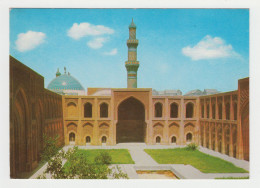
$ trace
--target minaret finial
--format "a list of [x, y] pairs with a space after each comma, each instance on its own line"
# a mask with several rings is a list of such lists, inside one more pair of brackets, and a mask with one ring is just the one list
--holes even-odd
[[66, 74], [66, 67], [64, 67], [64, 74]]
[[59, 72], [59, 68], [58, 68], [56, 73], [56, 77], [60, 76], [62, 74]]

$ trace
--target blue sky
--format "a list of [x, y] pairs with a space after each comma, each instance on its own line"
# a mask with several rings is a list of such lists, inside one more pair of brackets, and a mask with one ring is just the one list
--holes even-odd
[[123, 88], [127, 86], [127, 77], [124, 63], [127, 59], [127, 50], [126, 41], [128, 37], [128, 26], [133, 18], [137, 28], [137, 37], [139, 44], [137, 51], [137, 58], [140, 63], [138, 74], [138, 88], [152, 88], [157, 90], [172, 89], [179, 89], [184, 93], [194, 89], [216, 89], [223, 92], [237, 89], [237, 80], [249, 76], [249, 9], [244, 9], [11, 9], [10, 14], [10, 54], [23, 63], [45, 77], [45, 88], [53, 78], [58, 68], [62, 74], [64, 65], [67, 70], [80, 81], [84, 88], [95, 87]]

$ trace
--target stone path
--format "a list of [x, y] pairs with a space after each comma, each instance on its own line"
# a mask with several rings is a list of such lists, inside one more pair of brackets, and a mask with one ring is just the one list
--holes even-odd
[[[135, 170], [170, 170], [176, 174], [179, 178], [184, 179], [213, 179], [219, 177], [245, 177], [249, 176], [249, 173], [208, 173], [206, 174], [201, 172], [197, 169], [190, 165], [178, 164], [159, 164], [149, 155], [143, 149], [166, 149], [179, 147], [181, 146], [167, 145], [147, 145], [143, 143], [129, 143], [125, 144], [118, 144], [114, 146], [77, 146], [81, 149], [128, 149], [130, 154], [132, 158], [135, 162], [135, 164], [122, 164], [118, 165], [124, 173], [127, 173], [130, 179], [139, 179], [138, 175]], [[237, 166], [245, 169], [249, 172], [249, 161], [239, 160], [217, 152], [210, 150], [206, 148], [200, 147], [200, 151], [210, 155], [218, 157], [230, 162]], [[46, 163], [41, 169], [34, 174], [31, 178], [34, 179], [46, 169], [47, 165]], [[66, 151], [73, 146], [65, 146], [63, 149]], [[115, 165], [110, 165], [110, 167], [117, 166]]]

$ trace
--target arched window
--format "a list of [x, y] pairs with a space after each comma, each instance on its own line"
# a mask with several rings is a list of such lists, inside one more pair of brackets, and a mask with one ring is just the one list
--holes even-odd
[[207, 104], [207, 118], [209, 118], [209, 110], [210, 112], [209, 104]]
[[103, 118], [108, 117], [108, 104], [104, 103], [103, 102], [100, 106], [100, 117]]
[[233, 106], [234, 116], [234, 120], [237, 120], [237, 103], [234, 103]]
[[[75, 103], [71, 102], [67, 104], [67, 111], [68, 115], [67, 113], [68, 117], [73, 117], [77, 116], [77, 107]], [[50, 110], [51, 109], [51, 105], [49, 105]]]
[[186, 136], [186, 142], [191, 142], [192, 140], [192, 134], [190, 133], [189, 132]]
[[172, 136], [171, 141], [171, 143], [176, 143], [177, 141], [176, 137], [174, 136]]
[[158, 102], [158, 103], [155, 104], [155, 117], [162, 117], [162, 104]]
[[71, 132], [69, 135], [69, 140], [70, 142], [74, 142], [75, 140], [75, 133]]
[[213, 104], [212, 107], [212, 118], [215, 119], [215, 104]]
[[162, 137], [158, 136], [156, 138], [156, 143], [160, 143], [161, 142], [161, 138]]
[[188, 103], [186, 106], [186, 118], [192, 118], [193, 116], [193, 103]]
[[170, 117], [173, 118], [177, 118], [178, 116], [178, 105], [176, 103], [172, 103], [170, 107]]
[[222, 103], [219, 103], [218, 105], [218, 109], [219, 119], [222, 119]]
[[230, 103], [226, 103], [225, 107], [226, 113], [226, 120], [229, 120], [230, 118]]
[[92, 104], [90, 103], [86, 103], [84, 106], [84, 117], [89, 118], [93, 117], [92, 116]]
[[103, 142], [101, 143], [106, 143], [107, 141], [107, 137], [105, 136], [103, 136], [101, 140]]
[[90, 143], [91, 141], [91, 140], [90, 136], [87, 136], [86, 139], [86, 143]]

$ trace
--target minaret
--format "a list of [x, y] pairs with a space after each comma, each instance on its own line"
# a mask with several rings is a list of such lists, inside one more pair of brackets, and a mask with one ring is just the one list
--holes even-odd
[[128, 52], [128, 61], [125, 62], [125, 66], [127, 70], [127, 88], [137, 88], [137, 71], [139, 67], [139, 63], [137, 60], [137, 51], [138, 41], [136, 38], [136, 26], [133, 21], [133, 18], [132, 21], [130, 25], [129, 26], [129, 39], [127, 40]]

